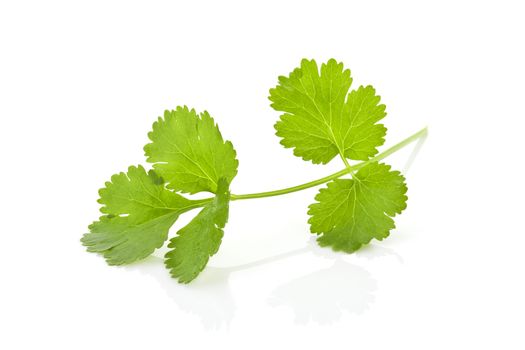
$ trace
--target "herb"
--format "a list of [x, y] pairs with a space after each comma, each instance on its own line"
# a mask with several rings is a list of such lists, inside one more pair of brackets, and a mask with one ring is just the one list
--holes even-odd
[[[326, 164], [339, 155], [345, 168], [326, 177], [297, 186], [273, 191], [240, 195], [230, 194], [229, 187], [237, 172], [238, 162], [232, 143], [224, 140], [212, 117], [206, 112], [199, 113], [187, 107], [165, 112], [153, 125], [153, 129], [148, 135], [151, 142], [144, 147], [146, 158], [154, 169], [147, 171], [141, 166], [130, 167], [127, 172], [114, 175], [99, 192], [102, 216], [89, 227], [90, 232], [84, 235], [81, 241], [89, 251], [101, 253], [110, 265], [126, 264], [145, 258], [161, 247], [168, 238], [169, 229], [181, 214], [193, 209], [202, 208], [200, 212], [169, 241], [165, 263], [172, 276], [182, 283], [189, 283], [204, 269], [210, 257], [218, 251], [227, 221], [230, 201], [281, 195], [325, 184], [319, 191], [308, 210], [311, 232], [318, 235], [318, 243], [338, 251], [352, 252], [374, 239], [383, 240], [395, 226], [393, 217], [405, 209], [407, 200], [405, 179], [401, 174], [380, 161], [410, 143], [426, 135], [426, 128], [379, 154], [377, 148], [384, 143], [386, 128], [378, 122], [386, 116], [385, 107], [373, 87], [368, 86], [349, 91], [352, 81], [350, 71], [333, 59], [321, 65], [320, 71], [315, 60], [305, 60], [287, 77], [279, 76], [279, 84], [270, 91], [271, 107], [283, 113], [275, 127], [284, 147], [293, 149], [294, 155], [317, 164]], [[195, 194], [200, 192], [214, 193], [212, 198], [190, 200], [179, 193]], [[361, 162], [350, 165], [350, 160]]]

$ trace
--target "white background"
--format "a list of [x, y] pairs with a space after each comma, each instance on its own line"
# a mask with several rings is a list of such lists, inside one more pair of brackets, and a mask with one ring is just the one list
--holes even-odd
[[[519, 2], [329, 1], [208, 1], [2, 1], [0, 4], [0, 141], [1, 158], [0, 349], [151, 349], [158, 348], [297, 349], [345, 348], [364, 349], [524, 348], [525, 287], [523, 150], [525, 58], [524, 52], [525, 14]], [[406, 174], [409, 187], [409, 207], [399, 218], [390, 238], [349, 256], [316, 247], [309, 234], [306, 211], [317, 189], [279, 197], [233, 203], [222, 247], [196, 282], [184, 287], [170, 278], [162, 263], [163, 249], [144, 262], [125, 267], [108, 267], [100, 256], [85, 252], [78, 240], [98, 214], [97, 191], [110, 176], [134, 164], [145, 164], [142, 149], [153, 121], [165, 110], [183, 104], [210, 112], [236, 148], [241, 167], [231, 189], [238, 194], [286, 187], [328, 175], [341, 167], [337, 159], [327, 167], [304, 162], [279, 145], [273, 126], [279, 115], [269, 107], [268, 92], [280, 75], [288, 74], [305, 57], [324, 61], [333, 56], [352, 70], [354, 85], [373, 84], [387, 106], [388, 147], [428, 124], [430, 133], [409, 165], [414, 144], [387, 160]], [[189, 213], [174, 226], [172, 234], [192, 217]]]

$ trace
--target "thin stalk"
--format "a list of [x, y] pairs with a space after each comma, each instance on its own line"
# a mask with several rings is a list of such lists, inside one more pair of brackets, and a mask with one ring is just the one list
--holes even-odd
[[427, 135], [428, 131], [426, 127], [374, 157], [366, 161], [353, 165], [348, 165], [346, 168], [328, 176], [312, 181], [299, 185], [282, 189], [264, 192], [236, 195], [231, 193], [231, 200], [239, 200], [260, 198], [283, 195], [289, 193], [295, 192], [317, 186], [338, 178], [361, 168], [370, 163], [379, 161], [385, 158], [408, 145], [409, 144]]
[[231, 194], [231, 200], [237, 200], [268, 197], [272, 196], [276, 196], [299, 191], [312, 187], [314, 187], [325, 183], [349, 173], [355, 168], [349, 167], [328, 176], [309, 182], [299, 185], [291, 187], [278, 190], [256, 193], [239, 195]]

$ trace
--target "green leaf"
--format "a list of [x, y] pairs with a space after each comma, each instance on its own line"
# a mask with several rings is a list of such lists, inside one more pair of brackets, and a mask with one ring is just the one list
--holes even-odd
[[223, 235], [223, 230], [228, 218], [230, 194], [228, 189], [229, 183], [222, 177], [218, 182], [218, 188], [216, 196], [212, 202], [208, 203], [192, 221], [178, 232], [176, 237], [172, 238], [168, 246], [173, 249], [167, 253], [165, 262], [166, 266], [170, 271], [172, 277], [177, 278], [180, 283], [187, 283], [195, 279], [200, 272], [204, 269], [210, 257], [218, 251]]
[[375, 94], [375, 90], [372, 86], [361, 87], [348, 93], [352, 80], [349, 69], [345, 70], [342, 63], [337, 63], [333, 58], [321, 66], [320, 73], [316, 61], [303, 59], [300, 68], [295, 69], [288, 77], [279, 76], [279, 85], [270, 90], [270, 99], [275, 110], [285, 112], [275, 126], [278, 136], [282, 138], [281, 144], [287, 148], [294, 148], [294, 154], [312, 162], [326, 164], [339, 154], [343, 157], [355, 160], [366, 160], [378, 153], [377, 148], [383, 144], [386, 128], [377, 122], [386, 116], [384, 105], [380, 104], [380, 97]]
[[165, 188], [162, 179], [152, 170], [148, 174], [142, 166], [135, 167], [131, 166], [126, 173], [122, 172], [112, 176], [110, 182], [106, 182], [105, 187], [99, 191], [100, 197], [98, 202], [102, 204], [101, 211], [105, 215], [89, 226], [90, 233], [85, 234], [81, 240], [84, 245], [88, 247], [88, 251], [102, 253], [109, 265], [117, 265], [126, 264], [147, 257], [157, 248], [161, 247], [167, 238], [169, 229], [181, 213], [199, 206], [200, 201], [189, 200]]
[[167, 238], [169, 229], [177, 219], [179, 214], [170, 213], [139, 224], [135, 224], [126, 217], [122, 217], [104, 216], [89, 226], [90, 232], [84, 235], [81, 242], [88, 247], [88, 252], [97, 252], [102, 254], [109, 265], [117, 265], [128, 264], [143, 259], [152, 254], [154, 250], [161, 247]]
[[190, 110], [186, 107], [179, 107], [172, 111], [165, 111], [164, 118], [160, 117], [153, 125], [153, 130], [148, 135], [152, 142], [144, 147], [148, 162], [152, 163], [155, 170], [167, 183], [167, 187], [174, 190], [193, 194], [201, 191], [216, 192], [219, 178], [223, 177], [230, 183], [237, 173], [238, 162], [236, 158], [236, 153], [230, 141], [224, 141], [219, 130], [212, 117], [206, 111], [198, 115], [194, 109]]
[[387, 237], [391, 229], [396, 228], [392, 217], [406, 209], [407, 196], [405, 195], [407, 190], [404, 177], [397, 171], [391, 171], [390, 166], [374, 162], [363, 167], [355, 174], [353, 179], [337, 179], [329, 183], [326, 188], [320, 190], [315, 198], [319, 203], [310, 204], [308, 214], [312, 216], [309, 220], [312, 233], [322, 234], [318, 239], [320, 246], [330, 246], [337, 251], [353, 252], [374, 238], [380, 240]]

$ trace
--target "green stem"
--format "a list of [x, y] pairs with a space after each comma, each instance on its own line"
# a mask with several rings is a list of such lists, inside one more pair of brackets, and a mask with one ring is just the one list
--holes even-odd
[[328, 176], [306, 183], [299, 185], [291, 187], [278, 190], [249, 194], [237, 195], [231, 194], [231, 200], [236, 200], [257, 198], [261, 198], [281, 195], [285, 194], [300, 191], [312, 187], [320, 185], [349, 173], [353, 170], [353, 166], [349, 168], [346, 168]]
[[385, 158], [408, 145], [409, 144], [427, 135], [428, 131], [426, 127], [374, 157], [366, 161], [350, 166], [349, 164], [346, 168], [328, 176], [312, 181], [299, 185], [278, 190], [257, 193], [237, 195], [231, 193], [231, 200], [240, 200], [276, 196], [299, 191], [320, 185], [345, 175], [361, 168], [370, 163], [379, 161]]

